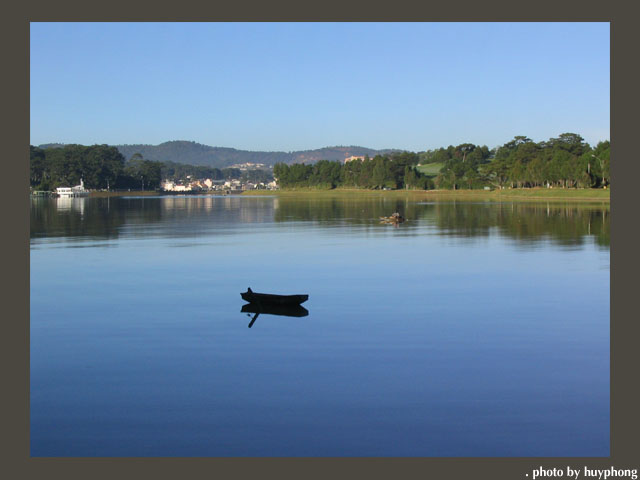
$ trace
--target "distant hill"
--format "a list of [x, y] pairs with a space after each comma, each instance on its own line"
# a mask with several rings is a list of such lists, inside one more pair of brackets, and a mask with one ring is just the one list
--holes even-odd
[[[337, 146], [318, 149], [292, 152], [275, 152], [238, 150], [233, 148], [213, 147], [190, 141], [171, 141], [156, 145], [135, 144], [131, 145], [114, 145], [127, 160], [136, 153], [140, 153], [145, 159], [159, 161], [169, 161], [186, 164], [222, 168], [241, 163], [261, 163], [271, 166], [280, 162], [289, 164], [298, 163], [313, 163], [321, 160], [342, 161], [347, 157], [368, 155], [372, 157], [378, 154], [385, 154], [401, 150], [390, 149], [378, 150], [355, 146]], [[40, 144], [40, 148], [60, 147], [64, 144]]]

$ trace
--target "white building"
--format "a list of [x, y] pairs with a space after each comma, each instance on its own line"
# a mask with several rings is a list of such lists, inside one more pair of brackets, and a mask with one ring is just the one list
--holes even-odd
[[72, 187], [60, 187], [56, 188], [56, 194], [60, 197], [83, 197], [89, 195], [89, 191], [84, 188], [83, 178], [80, 179], [80, 184]]

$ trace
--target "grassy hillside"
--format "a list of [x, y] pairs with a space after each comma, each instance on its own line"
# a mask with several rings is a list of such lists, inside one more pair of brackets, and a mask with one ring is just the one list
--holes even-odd
[[421, 165], [416, 168], [423, 174], [428, 176], [433, 177], [437, 176], [444, 164], [442, 163], [428, 163], [430, 164]]

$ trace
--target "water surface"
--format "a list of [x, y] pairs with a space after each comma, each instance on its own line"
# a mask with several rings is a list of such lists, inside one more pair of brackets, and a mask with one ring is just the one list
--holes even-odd
[[[433, 202], [377, 197], [281, 197], [188, 196], [61, 199], [33, 199], [31, 205], [31, 456], [609, 456], [609, 206], [596, 204]], [[250, 329], [239, 293], [250, 287], [257, 292], [310, 294], [306, 317], [260, 315]], [[380, 223], [379, 217], [400, 211], [408, 220], [396, 227]]]

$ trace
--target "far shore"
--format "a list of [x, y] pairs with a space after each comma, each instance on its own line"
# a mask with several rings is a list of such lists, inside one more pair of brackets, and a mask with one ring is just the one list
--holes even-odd
[[[241, 194], [245, 196], [267, 195], [289, 197], [299, 196], [304, 197], [359, 196], [380, 196], [393, 198], [402, 197], [410, 197], [415, 199], [489, 201], [557, 201], [610, 203], [610, 189], [570, 189], [554, 188], [507, 189], [486, 191], [482, 190], [378, 190], [338, 188], [329, 190], [302, 188], [300, 189], [266, 190], [254, 190], [238, 192], [229, 192], [233, 195]], [[97, 191], [90, 193], [90, 197], [97, 198], [131, 196], [165, 196], [184, 195], [186, 194], [174, 194], [157, 191], [121, 191], [115, 192]], [[203, 195], [224, 196], [225, 192], [213, 191], [187, 193], [186, 196], [197, 195]]]
[[160, 193], [157, 191], [92, 191], [88, 196], [98, 198], [105, 197], [109, 197], [132, 196], [156, 196]]
[[410, 197], [416, 199], [450, 200], [525, 201], [537, 201], [606, 202], [610, 202], [610, 189], [572, 189], [552, 188], [508, 189], [486, 191], [481, 190], [376, 190], [339, 188], [330, 190], [322, 190], [310, 189], [288, 189], [272, 191], [257, 190], [243, 192], [243, 195], [309, 196], [366, 196]]
[[[115, 197], [130, 196], [159, 196], [157, 195], [166, 196], [176, 196], [209, 195], [221, 196], [226, 194], [221, 191], [184, 192], [166, 192], [154, 190], [147, 190], [143, 191], [137, 190], [133, 191], [93, 191], [88, 195], [93, 198]], [[240, 191], [235, 193], [241, 193]]]

